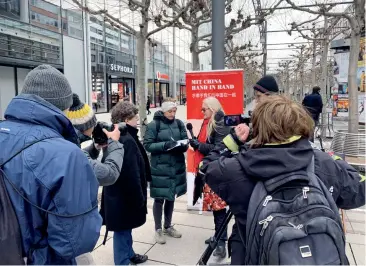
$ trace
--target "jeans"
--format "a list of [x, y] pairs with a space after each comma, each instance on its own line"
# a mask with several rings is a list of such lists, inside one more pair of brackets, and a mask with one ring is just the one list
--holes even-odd
[[[215, 234], [217, 234], [225, 220], [226, 214], [226, 209], [224, 209], [217, 211], [213, 211], [215, 227]], [[218, 242], [219, 245], [225, 245], [225, 241], [227, 240], [227, 226], [221, 238]]]
[[163, 204], [164, 206], [164, 228], [166, 229], [170, 227], [171, 226], [172, 216], [174, 208], [174, 201], [170, 201], [162, 199], [155, 199], [154, 202], [153, 209], [153, 213], [155, 224], [155, 230], [163, 229], [162, 228], [162, 220]]
[[133, 248], [132, 231], [130, 228], [129, 230], [125, 230], [114, 232], [113, 241], [114, 257], [114, 261], [115, 265], [128, 265], [130, 264], [130, 260], [135, 254]]

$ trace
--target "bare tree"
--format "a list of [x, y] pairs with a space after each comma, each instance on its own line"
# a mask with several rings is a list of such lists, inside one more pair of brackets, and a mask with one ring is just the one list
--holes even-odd
[[[179, 4], [177, 0], [162, 0], [166, 6], [172, 8], [177, 13], [183, 12], [182, 17], [183, 24], [178, 22], [174, 25], [191, 33], [191, 40], [190, 49], [192, 56], [192, 66], [193, 70], [199, 70], [200, 68], [199, 54], [212, 49], [212, 35], [211, 30], [208, 34], [199, 35], [199, 29], [204, 25], [212, 22], [212, 10], [211, 1], [198, 0], [200, 8], [195, 8], [193, 5], [184, 12], [186, 0], [181, 0]], [[249, 16], [245, 18], [243, 13], [246, 8], [244, 5], [237, 10], [236, 19], [231, 19], [229, 24], [225, 29], [225, 36], [228, 41], [234, 35], [254, 25], [261, 24], [264, 20], [265, 17], [273, 13], [275, 9], [283, 0], [280, 0], [276, 5], [261, 16], [257, 16], [253, 17]], [[233, 12], [232, 4], [233, 0], [222, 0], [225, 1], [226, 10], [225, 16]], [[171, 16], [165, 13], [164, 16], [171, 20]]]
[[[124, 30], [136, 36], [137, 42], [136, 52], [137, 58], [137, 81], [138, 101], [141, 130], [140, 130], [142, 138], [145, 134], [146, 112], [145, 108], [146, 106], [146, 82], [145, 75], [146, 71], [145, 66], [145, 57], [146, 53], [145, 48], [145, 44], [148, 38], [154, 34], [177, 23], [182, 16], [193, 6], [197, 9], [197, 4], [201, 0], [187, 0], [184, 7], [178, 12], [171, 15], [169, 20], [164, 19], [160, 13], [163, 10], [154, 10], [158, 12], [153, 12], [153, 4], [151, 0], [128, 0], [128, 6], [131, 11], [136, 12], [141, 15], [141, 20], [138, 31], [130, 25], [113, 16], [107, 10], [91, 11], [88, 7], [83, 5], [79, 0], [71, 0], [83, 10], [92, 14], [103, 14], [105, 21], [109, 22], [111, 25]], [[149, 23], [153, 22], [158, 26], [154, 29], [149, 31]]]
[[[365, 0], [354, 0], [353, 3], [354, 14], [350, 14], [347, 12], [331, 12], [327, 11], [322, 4], [318, 10], [312, 9], [298, 6], [290, 0], [285, 0], [293, 9], [306, 12], [312, 14], [317, 15], [321, 15], [327, 18], [329, 17], [334, 18], [342, 18], [346, 19], [349, 23], [351, 29], [350, 36], [350, 53], [349, 66], [348, 77], [349, 99], [349, 122], [348, 129], [349, 133], [358, 133], [359, 126], [358, 121], [359, 114], [358, 111], [358, 98], [357, 73], [358, 51], [359, 53], [360, 39], [361, 35], [364, 31], [365, 27]], [[325, 70], [326, 66], [322, 68]]]

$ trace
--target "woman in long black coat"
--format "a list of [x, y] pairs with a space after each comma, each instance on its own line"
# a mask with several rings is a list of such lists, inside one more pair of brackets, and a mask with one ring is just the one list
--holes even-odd
[[124, 146], [125, 151], [121, 174], [115, 184], [103, 188], [101, 211], [103, 222], [106, 226], [107, 231], [114, 231], [114, 261], [116, 265], [127, 265], [131, 263], [136, 264], [145, 262], [148, 259], [146, 255], [135, 254], [132, 247], [132, 229], [139, 227], [146, 222], [147, 206], [147, 182], [151, 181], [151, 175], [148, 157], [143, 147], [138, 138], [138, 131], [137, 127], [138, 117], [138, 109], [132, 103], [126, 102], [120, 102], [112, 109], [112, 121], [114, 124], [122, 122], [126, 122], [128, 129], [128, 133], [120, 137], [120, 141]]

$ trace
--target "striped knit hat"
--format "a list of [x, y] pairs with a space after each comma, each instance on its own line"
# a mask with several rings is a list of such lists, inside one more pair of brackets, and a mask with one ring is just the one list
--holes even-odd
[[73, 103], [72, 105], [66, 113], [67, 116], [77, 130], [84, 132], [89, 129], [95, 127], [97, 123], [97, 120], [93, 111], [91, 107], [87, 104], [81, 102], [78, 95], [74, 93], [73, 96]]

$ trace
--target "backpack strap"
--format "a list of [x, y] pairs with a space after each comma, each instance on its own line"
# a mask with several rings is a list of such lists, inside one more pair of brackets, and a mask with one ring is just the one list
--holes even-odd
[[38, 140], [36, 140], [25, 146], [18, 151], [9, 158], [0, 164], [0, 167], [4, 167], [3, 166], [14, 158], [22, 152], [35, 144], [47, 139], [52, 139], [57, 137], [51, 137], [49, 138], [45, 138]]
[[155, 121], [156, 131], [156, 137], [155, 142], [157, 142], [158, 138], [158, 134], [160, 130], [160, 120], [153, 120]]
[[91, 212], [92, 211], [97, 208], [98, 208], [98, 202], [93, 206], [85, 212], [73, 215], [64, 215], [49, 211], [40, 207], [32, 202], [23, 195], [16, 186], [10, 179], [3, 170], [2, 167], [22, 152], [30, 147], [35, 144], [43, 141], [47, 139], [55, 139], [60, 137], [49, 137], [51, 138], [46, 138], [34, 141], [24, 147], [18, 151], [8, 159], [2, 163], [1, 162], [0, 169], [1, 173], [2, 173], [4, 178], [12, 187], [17, 194], [21, 196], [21, 198], [32, 206], [41, 211], [45, 212], [46, 214], [50, 214], [58, 217], [67, 218], [73, 218], [81, 216]]

